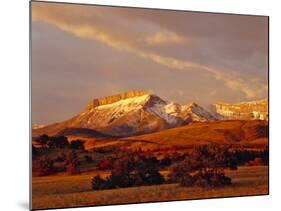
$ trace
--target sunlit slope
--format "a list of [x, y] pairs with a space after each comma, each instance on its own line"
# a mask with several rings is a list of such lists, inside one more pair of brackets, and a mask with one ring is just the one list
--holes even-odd
[[192, 145], [213, 143], [230, 144], [248, 144], [255, 143], [262, 144], [266, 145], [268, 141], [268, 122], [259, 120], [230, 120], [228, 121], [202, 122], [194, 123], [185, 126], [174, 128], [159, 132], [133, 137], [127, 138], [124, 140], [140, 141], [162, 145], [181, 146], [188, 146]]

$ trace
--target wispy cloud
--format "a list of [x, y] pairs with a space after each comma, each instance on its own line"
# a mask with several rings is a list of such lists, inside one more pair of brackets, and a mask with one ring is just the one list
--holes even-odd
[[[65, 6], [56, 4], [54, 5], [43, 6], [39, 3], [33, 3], [32, 18], [36, 21], [43, 21], [56, 26], [62, 30], [73, 34], [81, 38], [94, 39], [114, 48], [132, 53], [146, 59], [163, 66], [171, 68], [171, 70], [192, 71], [202, 71], [214, 79], [224, 82], [227, 87], [233, 90], [244, 93], [245, 98], [252, 99], [260, 96], [267, 91], [267, 86], [261, 80], [244, 75], [240, 72], [235, 70], [230, 70], [222, 68], [217, 68], [207, 65], [184, 59], [179, 59], [178, 57], [163, 55], [152, 48], [169, 44], [180, 45], [190, 43], [190, 40], [166, 29], [161, 30], [151, 35], [151, 33], [142, 34], [138, 37], [134, 37], [138, 35], [130, 32], [129, 27], [125, 27], [126, 31], [122, 31], [122, 28], [117, 32], [111, 29], [109, 25], [98, 22], [101, 18], [98, 14], [95, 17], [95, 11], [92, 11], [93, 13], [91, 17], [85, 16], [85, 11], [80, 7]], [[117, 21], [111, 24], [117, 23]], [[189, 50], [187, 45], [187, 51]]]
[[181, 44], [185, 45], [186, 44], [191, 42], [186, 38], [181, 36], [180, 36], [173, 32], [165, 31], [161, 32], [158, 32], [154, 34], [146, 36], [144, 40], [148, 45], [153, 46], [164, 45], [177, 44]]

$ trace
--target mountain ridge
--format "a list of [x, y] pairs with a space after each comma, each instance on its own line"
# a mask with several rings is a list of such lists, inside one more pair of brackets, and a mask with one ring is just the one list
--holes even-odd
[[[239, 111], [233, 112], [228, 109], [239, 108], [238, 104], [232, 104], [222, 103], [213, 104], [213, 111], [211, 112], [205, 109], [196, 103], [195, 102], [183, 105], [172, 102], [168, 102], [156, 95], [142, 90], [133, 90], [131, 91], [106, 97], [98, 98], [91, 100], [83, 111], [75, 116], [65, 121], [44, 126], [39, 128], [33, 129], [33, 135], [47, 134], [52, 135], [62, 134], [60, 132], [69, 128], [83, 128], [96, 131], [108, 136], [125, 137], [133, 136], [151, 133], [188, 124], [194, 122], [200, 122], [221, 120], [234, 119], [248, 119], [259, 119], [262, 115], [266, 116], [269, 113], [256, 114], [254, 115], [250, 105], [247, 108], [247, 112], [251, 114], [243, 115]], [[252, 105], [256, 108], [259, 102], [255, 103], [256, 102], [244, 103], [239, 104]]]

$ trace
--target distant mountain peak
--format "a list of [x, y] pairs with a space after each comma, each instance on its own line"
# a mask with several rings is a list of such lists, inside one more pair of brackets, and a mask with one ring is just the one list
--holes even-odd
[[268, 99], [264, 99], [260, 100], [246, 102], [234, 103], [233, 104], [220, 102], [218, 103], [214, 103], [212, 109], [217, 115], [220, 119], [253, 119], [268, 120]]
[[193, 102], [191, 103], [190, 103], [186, 106], [191, 107], [199, 107], [199, 105], [197, 103]]

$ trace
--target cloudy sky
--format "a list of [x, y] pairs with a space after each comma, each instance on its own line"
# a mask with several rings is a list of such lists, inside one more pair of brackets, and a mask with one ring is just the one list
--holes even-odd
[[32, 107], [33, 123], [44, 124], [65, 120], [83, 110], [91, 99], [114, 94], [134, 89], [148, 90], [167, 100], [183, 104], [192, 102], [196, 102], [206, 107], [210, 104], [217, 101], [232, 102], [249, 101], [267, 97], [268, 71], [268, 21], [267, 17], [246, 16], [160, 10], [139, 9], [82, 5], [32, 2]]

